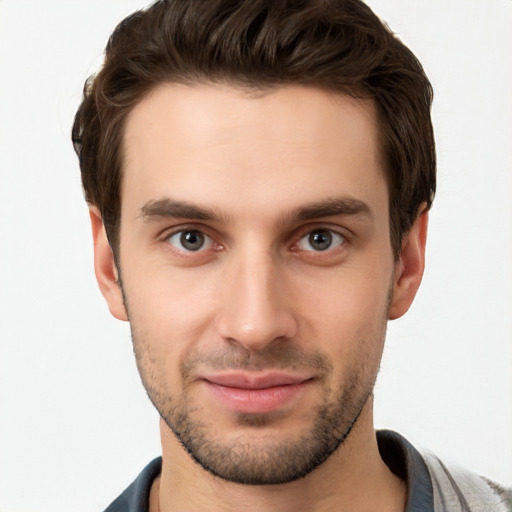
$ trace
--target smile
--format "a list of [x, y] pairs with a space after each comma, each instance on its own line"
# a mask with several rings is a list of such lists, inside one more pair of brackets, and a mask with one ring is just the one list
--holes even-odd
[[209, 376], [204, 378], [203, 383], [210, 394], [223, 405], [234, 412], [254, 414], [263, 414], [279, 410], [288, 405], [308, 388], [313, 379], [277, 373], [270, 373], [262, 375], [251, 373], [238, 373]]

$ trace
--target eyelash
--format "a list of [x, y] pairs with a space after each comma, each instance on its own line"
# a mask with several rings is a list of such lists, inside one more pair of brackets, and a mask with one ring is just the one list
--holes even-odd
[[[164, 242], [179, 254], [199, 254], [204, 252], [209, 249], [217, 251], [222, 249], [221, 245], [216, 243], [213, 238], [204, 231], [206, 230], [196, 227], [183, 227], [166, 234], [162, 237]], [[205, 249], [204, 244], [196, 250], [184, 248], [182, 237], [186, 234], [198, 234], [204, 237], [204, 241], [207, 246]], [[180, 237], [180, 241], [182, 248], [176, 246], [171, 243], [171, 239], [176, 237]]]
[[[311, 247], [313, 243], [312, 237], [315, 235], [320, 235], [327, 239], [329, 246], [323, 249], [319, 248], [317, 250], [313, 249], [310, 250], [306, 249], [302, 249], [303, 251], [308, 252], [317, 253], [319, 254], [335, 250], [345, 244], [347, 240], [345, 236], [331, 229], [321, 227], [321, 228], [312, 229], [307, 232], [304, 236], [303, 235], [293, 247], [298, 247], [301, 242], [306, 241]], [[315, 243], [321, 244], [321, 241]]]
[[[290, 251], [294, 253], [304, 253], [311, 257], [319, 257], [343, 250], [349, 242], [347, 235], [329, 227], [323, 226], [304, 226], [298, 234], [293, 236], [295, 240], [292, 244], [288, 245]], [[208, 250], [220, 251], [224, 248], [222, 244], [215, 242], [214, 237], [210, 236], [202, 226], [184, 226], [164, 234], [162, 239], [175, 254], [186, 257], [204, 255]], [[328, 234], [331, 240], [331, 245], [325, 249], [313, 250], [301, 249], [300, 244], [306, 239], [316, 233], [321, 233]], [[196, 250], [183, 248], [181, 237], [188, 233], [195, 233], [204, 237], [207, 246], [202, 245]], [[180, 236], [181, 248], [171, 243], [171, 239]], [[333, 248], [332, 244], [337, 244]], [[311, 246], [311, 240], [309, 242]]]

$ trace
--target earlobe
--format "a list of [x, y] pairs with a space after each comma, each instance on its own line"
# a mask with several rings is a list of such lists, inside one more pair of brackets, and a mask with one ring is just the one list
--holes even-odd
[[108, 241], [100, 212], [96, 206], [90, 206], [89, 211], [91, 223], [94, 245], [94, 265], [96, 278], [101, 292], [106, 300], [112, 315], [117, 319], [127, 321], [128, 317], [124, 304], [122, 291], [118, 281], [118, 271], [115, 262], [112, 250]]
[[400, 317], [407, 312], [413, 301], [421, 282], [425, 264], [425, 255], [426, 239], [428, 223], [428, 211], [425, 211], [423, 206], [416, 220], [410, 230], [406, 235], [402, 243], [402, 248], [400, 256], [395, 266], [395, 270], [393, 294], [390, 305], [388, 314], [388, 318], [392, 320]]

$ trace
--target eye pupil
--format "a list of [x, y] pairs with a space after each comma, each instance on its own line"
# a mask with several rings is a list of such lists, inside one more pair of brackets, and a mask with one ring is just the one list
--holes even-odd
[[205, 242], [205, 238], [203, 234], [197, 231], [184, 231], [180, 237], [180, 241], [183, 247], [188, 250], [192, 251], [196, 251], [202, 248]]
[[312, 232], [309, 236], [309, 243], [315, 250], [322, 251], [327, 249], [331, 246], [332, 242], [332, 235], [329, 231], [325, 231], [318, 231]]

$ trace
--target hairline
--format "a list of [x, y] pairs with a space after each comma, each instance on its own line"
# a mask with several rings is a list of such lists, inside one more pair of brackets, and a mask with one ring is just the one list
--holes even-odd
[[159, 89], [168, 86], [188, 87], [203, 86], [225, 86], [236, 92], [247, 94], [247, 98], [261, 98], [277, 90], [289, 87], [301, 87], [323, 91], [331, 95], [334, 100], [339, 96], [343, 96], [355, 104], [363, 102], [371, 107], [375, 124], [377, 152], [388, 194], [388, 213], [389, 235], [392, 249], [395, 259], [399, 258], [400, 247], [395, 247], [398, 243], [393, 234], [394, 230], [392, 214], [392, 199], [391, 175], [385, 155], [386, 131], [382, 125], [385, 122], [380, 115], [376, 98], [362, 92], [341, 90], [323, 83], [310, 81], [306, 83], [291, 80], [282, 82], [267, 80], [269, 81], [251, 82], [229, 76], [212, 76], [214, 77], [202, 76], [191, 77], [185, 76], [165, 79], [150, 85], [130, 107], [123, 116], [118, 133], [119, 139], [119, 150], [117, 158], [117, 165], [119, 170], [118, 193], [118, 208], [117, 223], [111, 228], [115, 231], [113, 239], [108, 238], [117, 261], [120, 248], [120, 235], [122, 200], [123, 179], [126, 166], [126, 127], [132, 113], [141, 103], [147, 99]]

